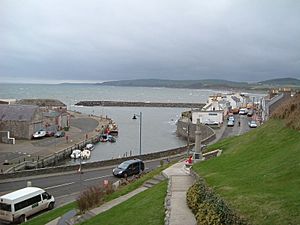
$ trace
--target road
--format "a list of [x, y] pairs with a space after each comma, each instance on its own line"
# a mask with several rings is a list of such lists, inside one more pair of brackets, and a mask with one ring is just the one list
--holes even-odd
[[[22, 188], [26, 187], [29, 180], [32, 184], [32, 186], [36, 186], [44, 189], [55, 197], [56, 201], [56, 207], [58, 207], [69, 202], [76, 200], [80, 192], [90, 186], [93, 186], [98, 184], [102, 185], [104, 180], [108, 180], [114, 182], [119, 179], [112, 176], [112, 170], [115, 166], [111, 167], [99, 168], [91, 170], [83, 171], [83, 173], [74, 172], [70, 173], [58, 174], [54, 174], [35, 177], [25, 177], [17, 179], [12, 179], [0, 181], [0, 195]], [[146, 171], [152, 170], [160, 165], [160, 160], [154, 160], [152, 161], [146, 161], [145, 163]]]
[[[227, 122], [226, 120], [224, 125], [226, 126], [226, 127], [223, 133], [223, 134], [220, 139], [226, 138], [227, 137], [241, 135], [249, 131], [252, 128], [249, 128], [248, 123], [249, 119], [250, 120], [252, 119], [246, 115], [234, 115], [235, 121], [234, 126], [232, 127], [227, 127]], [[240, 125], [239, 127], [238, 122], [240, 119]]]

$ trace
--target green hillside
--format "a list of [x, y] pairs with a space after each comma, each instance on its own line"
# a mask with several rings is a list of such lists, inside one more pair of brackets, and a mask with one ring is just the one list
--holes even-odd
[[300, 86], [300, 81], [299, 79], [291, 78], [280, 78], [276, 79], [273, 79], [259, 82], [259, 83], [264, 85], [279, 86]]
[[268, 89], [272, 87], [291, 87], [295, 88], [300, 86], [300, 80], [292, 78], [284, 78], [278, 79], [268, 80], [256, 83], [249, 83], [245, 82], [231, 81], [219, 79], [213, 79], [191, 80], [177, 80], [155, 79], [143, 79], [129, 80], [109, 81], [101, 83], [97, 83], [96, 85], [107, 86], [119, 86], [140, 87], [155, 87], [178, 88], [188, 88], [195, 89], [214, 88], [218, 89], [219, 88], [223, 88], [228, 89], [226, 88], [253, 90], [257, 90], [255, 89], [261, 90]]
[[219, 148], [224, 151], [220, 157], [194, 165], [193, 169], [204, 178], [209, 185], [228, 202], [231, 206], [248, 219], [251, 224], [300, 224], [300, 137], [300, 132], [286, 127], [285, 128], [283, 121], [274, 119], [269, 121], [264, 125], [244, 135], [226, 139], [212, 146], [214, 149]]

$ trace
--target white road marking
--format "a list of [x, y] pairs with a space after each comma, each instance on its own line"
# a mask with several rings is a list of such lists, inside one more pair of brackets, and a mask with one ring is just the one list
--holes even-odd
[[113, 175], [104, 175], [104, 176], [89, 178], [82, 181], [87, 181], [99, 179], [112, 176]]
[[47, 189], [46, 190], [55, 188], [65, 186], [70, 185], [76, 182], [69, 182], [71, 183], [67, 183], [54, 186], [45, 188], [43, 189]]

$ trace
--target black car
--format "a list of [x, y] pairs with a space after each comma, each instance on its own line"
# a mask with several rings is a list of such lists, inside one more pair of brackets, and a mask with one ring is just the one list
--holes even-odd
[[139, 174], [140, 171], [144, 171], [145, 168], [144, 163], [142, 160], [138, 159], [135, 159], [131, 160], [125, 161], [119, 165], [114, 169], [113, 170], [113, 175], [117, 177], [126, 177], [135, 174]]

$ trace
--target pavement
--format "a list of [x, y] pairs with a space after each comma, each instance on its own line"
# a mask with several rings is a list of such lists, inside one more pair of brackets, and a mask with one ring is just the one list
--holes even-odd
[[[193, 214], [187, 205], [186, 198], [186, 193], [188, 189], [195, 181], [193, 177], [189, 174], [189, 170], [185, 168], [185, 162], [179, 162], [164, 170], [162, 173], [163, 176], [169, 179], [169, 184], [168, 193], [166, 199], [167, 217], [166, 215], [165, 224], [170, 225], [197, 225], [196, 220]], [[55, 225], [74, 224], [82, 222], [96, 215], [104, 212], [136, 195], [150, 188], [149, 183], [155, 185], [161, 178], [153, 178], [153, 181], [149, 181], [143, 186], [125, 195], [115, 199], [89, 211], [84, 215], [79, 217], [74, 215], [77, 213], [73, 210], [58, 218], [46, 224], [47, 225]]]

